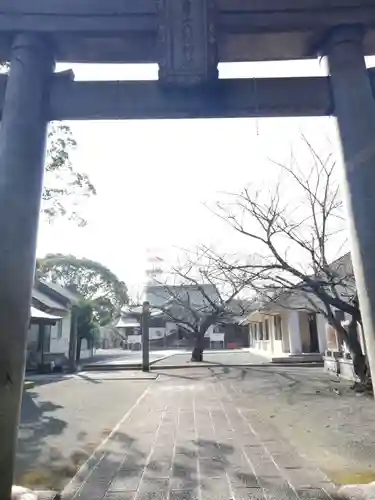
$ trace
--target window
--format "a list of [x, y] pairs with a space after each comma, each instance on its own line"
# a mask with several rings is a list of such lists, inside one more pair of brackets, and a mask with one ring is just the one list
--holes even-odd
[[219, 325], [215, 325], [213, 328], [213, 333], [221, 333], [221, 330]]
[[258, 340], [263, 340], [263, 323], [258, 323]]
[[269, 339], [269, 321], [267, 318], [264, 323], [264, 340], [268, 341]]
[[274, 316], [275, 337], [275, 340], [282, 340], [282, 327], [281, 316], [277, 315], [278, 316]]
[[62, 320], [59, 320], [57, 323], [57, 339], [61, 339], [62, 338], [63, 326]]

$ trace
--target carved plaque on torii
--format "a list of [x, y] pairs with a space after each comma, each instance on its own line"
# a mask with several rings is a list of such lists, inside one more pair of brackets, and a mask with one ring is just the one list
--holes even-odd
[[218, 62], [216, 33], [216, 7], [215, 0], [157, 0], [159, 23], [158, 33], [159, 55], [159, 78], [162, 83], [186, 86], [203, 84], [214, 81], [219, 77], [217, 68]]

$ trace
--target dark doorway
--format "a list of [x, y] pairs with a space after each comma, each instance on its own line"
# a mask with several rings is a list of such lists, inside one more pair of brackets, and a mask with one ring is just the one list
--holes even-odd
[[310, 352], [313, 353], [319, 353], [319, 341], [318, 337], [317, 324], [316, 313], [309, 313], [308, 316], [309, 327], [310, 339]]

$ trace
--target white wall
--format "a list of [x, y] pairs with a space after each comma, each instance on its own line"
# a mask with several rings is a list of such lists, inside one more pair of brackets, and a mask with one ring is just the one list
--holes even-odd
[[[274, 333], [273, 324], [273, 316], [264, 315], [262, 316], [263, 330], [263, 339], [265, 334], [265, 328], [264, 323], [267, 319], [269, 323], [269, 340], [258, 340], [256, 337], [260, 336], [254, 332], [252, 341], [250, 345], [252, 345], [252, 349], [254, 349], [270, 356], [272, 356], [273, 352], [274, 339], [273, 337]], [[256, 327], [257, 332], [259, 328], [258, 325], [260, 323], [256, 323], [256, 326], [253, 322], [253, 331]]]
[[93, 354], [93, 350], [88, 348], [88, 344], [86, 339], [82, 339], [81, 346], [80, 356], [80, 360], [91, 358]]
[[164, 327], [150, 327], [149, 330], [149, 339], [151, 340], [155, 340], [164, 338], [166, 335], [166, 328]]
[[59, 311], [58, 315], [63, 317], [62, 322], [62, 328], [61, 337], [58, 336], [59, 328], [58, 322], [51, 327], [51, 334], [50, 353], [61, 353], [67, 356], [69, 355], [69, 345], [71, 326], [71, 312], [69, 311], [63, 312]]
[[290, 351], [290, 346], [289, 331], [288, 320], [289, 320], [287, 311], [283, 311], [280, 315], [281, 317], [282, 339], [282, 352], [285, 353], [289, 353]]
[[303, 353], [307, 353], [311, 351], [311, 343], [310, 328], [308, 316], [308, 313], [304, 311], [299, 311], [298, 315], [299, 315], [300, 337], [301, 338], [302, 350]]
[[149, 330], [149, 336], [150, 340], [155, 340], [163, 338], [166, 336], [172, 335], [177, 329], [177, 325], [175, 323], [171, 322], [166, 322], [165, 327], [150, 327]]
[[31, 324], [27, 335], [27, 340], [28, 350], [36, 351], [38, 346], [39, 330], [39, 325], [33, 324]]
[[322, 314], [317, 314], [316, 316], [317, 328], [319, 344], [319, 349], [321, 353], [324, 353], [327, 348], [327, 343], [326, 328], [327, 322], [325, 318]]
[[288, 313], [288, 333], [289, 337], [290, 353], [293, 354], [302, 353], [302, 345], [301, 340], [300, 329], [299, 312], [291, 310]]
[[[309, 352], [310, 348], [310, 333], [307, 313], [305, 311], [285, 310], [280, 313], [281, 318], [282, 340], [276, 340], [275, 335], [274, 316], [264, 315], [262, 318], [263, 324], [266, 319], [269, 319], [270, 331], [270, 341], [252, 339], [251, 347], [267, 354], [276, 355], [281, 355], [289, 352], [292, 354], [299, 354], [303, 352]], [[321, 315], [317, 313], [317, 328], [320, 352], [323, 353], [326, 348], [326, 323], [325, 318]]]
[[278, 355], [282, 355], [284, 352], [284, 344], [283, 340], [285, 335], [284, 333], [283, 320], [282, 316], [280, 314], [281, 320], [281, 321], [282, 340], [276, 340], [276, 338], [275, 317], [272, 317], [271, 326], [272, 337], [271, 335], [272, 343], [272, 348], [273, 354]]

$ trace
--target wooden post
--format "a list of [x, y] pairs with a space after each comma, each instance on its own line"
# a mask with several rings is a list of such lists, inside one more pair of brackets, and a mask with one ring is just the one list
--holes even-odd
[[0, 444], [0, 500], [9, 500], [12, 486], [21, 398], [23, 390], [27, 337], [29, 326], [31, 295], [35, 269], [36, 241], [42, 189], [43, 167], [47, 125], [46, 113], [44, 107], [50, 79], [53, 69], [53, 57], [49, 52], [48, 47], [39, 36], [32, 34], [21, 34], [16, 36], [13, 44], [9, 77], [6, 89], [0, 132]]
[[142, 308], [142, 317], [141, 321], [142, 323], [142, 369], [145, 373], [149, 371], [149, 303], [144, 301]]

